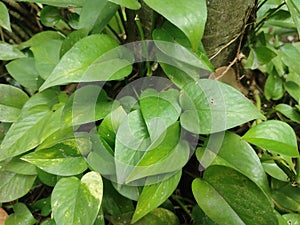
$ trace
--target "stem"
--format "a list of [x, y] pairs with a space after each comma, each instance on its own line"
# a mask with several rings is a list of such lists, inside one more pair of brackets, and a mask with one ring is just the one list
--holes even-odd
[[120, 43], [123, 43], [124, 42], [120, 37], [116, 31], [108, 24], [107, 25], [107, 29], [108, 27], [109, 31], [111, 31], [116, 38], [117, 38]]
[[[259, 92], [256, 88], [254, 91], [254, 97], [256, 104], [257, 109], [260, 111], [261, 111], [261, 100], [259, 94]], [[257, 124], [262, 122], [262, 121], [261, 119], [257, 119], [256, 122]]]
[[257, 11], [269, 0], [265, 0], [257, 7], [256, 11]]
[[255, 27], [255, 31], [256, 29], [255, 33], [256, 32], [260, 30], [260, 29], [263, 25], [266, 20], [274, 14], [278, 12], [279, 11], [281, 7], [285, 5], [285, 2], [282, 3], [278, 6], [276, 8], [273, 12], [271, 12], [263, 17], [257, 24]]
[[172, 195], [172, 199], [178, 203], [178, 204], [190, 218], [192, 218], [192, 214], [191, 213], [187, 208], [182, 202], [176, 195]]
[[135, 20], [138, 30], [141, 40], [143, 43], [142, 42], [143, 48], [144, 52], [145, 50], [146, 60], [147, 76], [151, 76], [151, 66], [149, 60], [148, 48], [147, 47], [145, 41], [145, 37], [141, 22], [138, 16], [137, 17], [136, 15]]

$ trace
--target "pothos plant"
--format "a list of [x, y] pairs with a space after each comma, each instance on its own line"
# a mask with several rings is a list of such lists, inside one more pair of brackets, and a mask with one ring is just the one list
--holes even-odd
[[[129, 31], [125, 26], [128, 11], [141, 9], [137, 0], [92, 0], [72, 1], [41, 0], [36, 2], [41, 10], [39, 16], [42, 25], [51, 29], [38, 33], [28, 40], [17, 45], [6, 42], [0, 42], [0, 58], [8, 73], [9, 82], [0, 84], [0, 141], [0, 201], [3, 209], [10, 214], [5, 224], [124, 224], [275, 224], [295, 224], [300, 221], [299, 176], [300, 170], [296, 131], [300, 122], [299, 108], [300, 90], [299, 67], [300, 49], [298, 43], [288, 43], [281, 39], [288, 31], [291, 38], [300, 28], [300, 5], [294, 1], [261, 1], [253, 31], [247, 43], [249, 54], [243, 61], [248, 76], [253, 76], [253, 70], [260, 76], [268, 75], [262, 91], [255, 85], [252, 100], [245, 97], [240, 91], [229, 85], [206, 77], [214, 70], [200, 41], [203, 35], [207, 14], [206, 1], [177, 1], [171, 4], [167, 1], [147, 0], [143, 1], [163, 22], [151, 30], [152, 40], [144, 40], [144, 32], [137, 16], [135, 25], [138, 29], [141, 41], [124, 44]], [[11, 30], [8, 12], [4, 4], [0, 3], [0, 24], [3, 29]], [[185, 170], [196, 155], [200, 170]], [[180, 183], [187, 176], [193, 179], [190, 189]], [[243, 125], [247, 129], [237, 133], [235, 128]], [[191, 197], [185, 192], [193, 192]]]

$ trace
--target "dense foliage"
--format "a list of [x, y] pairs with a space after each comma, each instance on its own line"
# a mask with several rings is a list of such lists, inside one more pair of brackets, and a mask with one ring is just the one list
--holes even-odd
[[[0, 198], [1, 212], [9, 214], [5, 224], [41, 224], [46, 225], [59, 224], [90, 225], [111, 224], [115, 225], [128, 224], [221, 224], [274, 225], [298, 224], [300, 220], [300, 166], [298, 149], [300, 114], [300, 41], [300, 3], [295, 0], [274, 0], [258, 1], [256, 8], [256, 20], [244, 25], [250, 28], [240, 39], [241, 44], [235, 59], [228, 67], [214, 68], [210, 61], [200, 40], [203, 36], [207, 17], [206, 0], [180, 0], [172, 1], [144, 0], [142, 5], [136, 0], [21, 0], [25, 2], [34, 2], [39, 11], [38, 16], [44, 30], [21, 43], [4, 38], [3, 31], [12, 32], [12, 25], [6, 4], [0, 2], [0, 31], [2, 39], [0, 46], [1, 73], [0, 96]], [[151, 40], [145, 40], [146, 25], [142, 24], [138, 14], [145, 6], [151, 14]], [[134, 42], [128, 40], [132, 33], [136, 34]]]

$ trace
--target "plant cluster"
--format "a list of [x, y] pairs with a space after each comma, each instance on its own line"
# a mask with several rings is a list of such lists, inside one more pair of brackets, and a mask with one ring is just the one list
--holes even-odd
[[[143, 0], [142, 5], [136, 0], [21, 0], [36, 3], [40, 10], [38, 17], [44, 29], [22, 43], [12, 43], [8, 40], [0, 42], [1, 72], [0, 91], [0, 209], [8, 213], [5, 224], [41, 224], [45, 225], [64, 224], [85, 225], [158, 224], [250, 224], [271, 225], [298, 224], [300, 220], [300, 166], [298, 145], [300, 86], [300, 41], [300, 4], [295, 0], [274, 0], [258, 1], [256, 20], [246, 26], [253, 27], [235, 61], [242, 66], [246, 88], [246, 94], [239, 89], [240, 82], [233, 80], [231, 85], [219, 81], [227, 75], [229, 66], [218, 79], [208, 79], [209, 75], [215, 71], [200, 40], [203, 36], [207, 17], [206, 0], [173, 1]], [[7, 6], [0, 1], [0, 33], [12, 31]], [[139, 13], [143, 7], [150, 10], [152, 21], [150, 28], [152, 40], [145, 40], [146, 27], [142, 26]], [[134, 42], [127, 41], [136, 28], [138, 36]], [[133, 13], [135, 17], [134, 24], [129, 21]]]

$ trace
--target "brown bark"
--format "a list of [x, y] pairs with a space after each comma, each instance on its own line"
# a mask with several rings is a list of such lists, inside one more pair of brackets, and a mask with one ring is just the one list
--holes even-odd
[[235, 58], [239, 48], [239, 45], [248, 26], [246, 26], [250, 19], [251, 20], [252, 13], [255, 6], [256, 0], [207, 0], [208, 13], [208, 17], [205, 30], [204, 36], [202, 40], [208, 55], [212, 60], [212, 62], [216, 68], [227, 65]]

